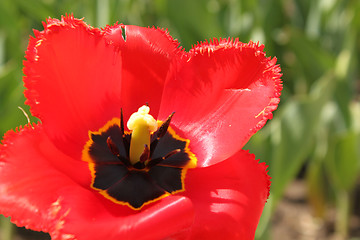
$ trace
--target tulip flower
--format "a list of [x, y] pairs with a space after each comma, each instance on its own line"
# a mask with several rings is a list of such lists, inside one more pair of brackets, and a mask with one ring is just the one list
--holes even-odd
[[26, 103], [30, 106], [32, 115], [38, 117], [40, 121], [6, 133], [0, 146], [0, 213], [11, 218], [16, 225], [49, 233], [53, 239], [81, 240], [156, 239], [253, 239], [258, 222], [269, 194], [270, 180], [264, 163], [259, 163], [255, 156], [242, 148], [253, 134], [262, 128], [277, 107], [282, 87], [280, 69], [275, 58], [265, 57], [264, 46], [253, 42], [243, 43], [236, 39], [216, 39], [196, 44], [187, 53], [165, 30], [118, 24], [100, 29], [89, 26], [81, 19], [67, 15], [60, 20], [48, 18], [42, 31], [35, 31], [29, 42], [24, 63], [24, 79]]

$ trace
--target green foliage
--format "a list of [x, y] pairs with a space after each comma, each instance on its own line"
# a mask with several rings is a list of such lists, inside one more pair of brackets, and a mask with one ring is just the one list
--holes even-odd
[[349, 198], [359, 177], [360, 155], [360, 102], [359, 64], [360, 50], [360, 1], [352, 0], [314, 0], [253, 0], [249, 1], [233, 0], [153, 0], [0, 0], [0, 133], [28, 122], [17, 106], [22, 106], [28, 113], [28, 109], [24, 104], [22, 81], [22, 62], [31, 28], [42, 29], [41, 22], [50, 16], [56, 18], [67, 13], [73, 13], [77, 18], [85, 17], [85, 21], [94, 26], [101, 27], [118, 21], [127, 24], [168, 28], [171, 34], [179, 39], [181, 45], [188, 49], [197, 42], [214, 37], [239, 37], [241, 41], [259, 41], [265, 44], [268, 55], [277, 57], [283, 73], [284, 89], [279, 109], [274, 113], [274, 117], [264, 129], [254, 136], [246, 147], [269, 166], [269, 172], [272, 177], [271, 198], [265, 209], [257, 237], [261, 238], [267, 229], [271, 215], [289, 182], [294, 179], [303, 165], [307, 164], [307, 179], [309, 190], [309, 198], [318, 216], [322, 215], [326, 204], [337, 204], [342, 223], [347, 221], [345, 212], [349, 210]]

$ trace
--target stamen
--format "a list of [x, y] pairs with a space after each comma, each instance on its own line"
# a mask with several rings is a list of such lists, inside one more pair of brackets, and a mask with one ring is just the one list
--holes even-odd
[[172, 118], [175, 113], [174, 111], [173, 113], [169, 115], [169, 116], [166, 120], [166, 121], [162, 123], [162, 124], [159, 128], [156, 133], [156, 139], [151, 142], [150, 149], [151, 149], [150, 156], [151, 157], [153, 152], [156, 147], [158, 142], [166, 133], [170, 124]]
[[[120, 155], [120, 152], [118, 148], [114, 142], [112, 140], [110, 136], [109, 136], [106, 141], [109, 149], [125, 166], [129, 167], [130, 165], [128, 159]], [[112, 164], [119, 164], [116, 162], [112, 162]], [[106, 164], [111, 164], [111, 162], [107, 162]]]
[[[122, 107], [121, 109], [120, 124], [120, 129], [123, 142], [127, 153], [130, 153], [129, 152], [129, 148], [130, 144], [126, 137], [124, 126], [123, 113]], [[127, 157], [129, 157], [128, 154], [127, 155]]]
[[163, 160], [164, 160], [172, 156], [177, 153], [181, 152], [181, 149], [176, 149], [174, 150], [169, 153], [164, 157], [163, 156]]
[[113, 154], [117, 156], [119, 156], [120, 153], [119, 150], [115, 144], [112, 140], [110, 136], [108, 137], [106, 142], [107, 142], [108, 147]]
[[175, 113], [174, 111], [173, 113], [169, 115], [169, 116], [163, 124], [162, 124], [157, 132], [157, 137], [160, 138], [164, 136], [167, 131], [168, 128], [170, 124], [172, 118]]
[[141, 156], [140, 157], [140, 162], [144, 162], [148, 160], [150, 156], [150, 150], [148, 146], [149, 145], [145, 145], [144, 150]]
[[125, 135], [124, 124], [123, 115], [123, 111], [121, 107], [121, 111], [120, 126], [123, 139]]
[[177, 153], [181, 152], [181, 149], [176, 149], [172, 151], [165, 156], [163, 157], [150, 160], [148, 164], [147, 163], [147, 167], [151, 168], [152, 167], [156, 165]]

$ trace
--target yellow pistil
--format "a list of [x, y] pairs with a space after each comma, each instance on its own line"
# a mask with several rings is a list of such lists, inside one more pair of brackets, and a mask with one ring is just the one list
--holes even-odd
[[140, 107], [137, 112], [133, 113], [130, 117], [127, 123], [128, 129], [132, 131], [129, 156], [131, 164], [133, 165], [140, 161], [140, 158], [143, 153], [146, 146], [150, 149], [150, 137], [151, 133], [157, 131], [157, 121], [149, 114], [150, 108], [144, 105], [145, 106]]

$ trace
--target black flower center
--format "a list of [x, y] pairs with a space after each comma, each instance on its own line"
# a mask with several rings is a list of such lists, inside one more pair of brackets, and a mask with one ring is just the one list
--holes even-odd
[[96, 132], [89, 132], [89, 139], [84, 148], [83, 153], [83, 160], [89, 162], [89, 167], [92, 177], [91, 187], [110, 200], [119, 204], [127, 205], [133, 209], [139, 209], [145, 205], [175, 193], [184, 191], [184, 181], [187, 169], [195, 167], [197, 160], [194, 154], [190, 151], [189, 146], [190, 140], [180, 137], [170, 125], [172, 114], [166, 121], [162, 122], [158, 121], [159, 129], [150, 135], [150, 146], [144, 146], [144, 150], [139, 159], [136, 163], [131, 163], [129, 156], [129, 151], [131, 143], [131, 132], [124, 131], [124, 126], [123, 119], [114, 118]]

